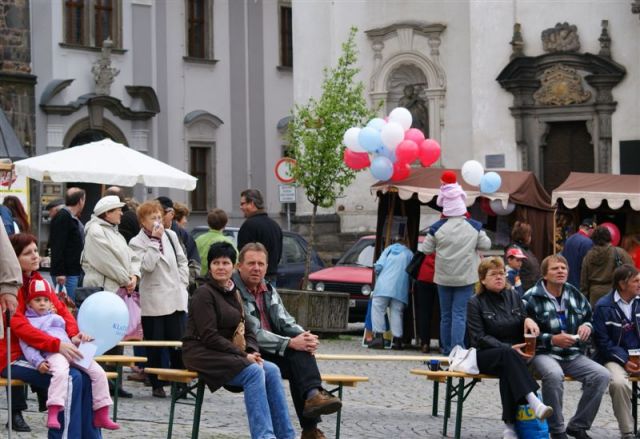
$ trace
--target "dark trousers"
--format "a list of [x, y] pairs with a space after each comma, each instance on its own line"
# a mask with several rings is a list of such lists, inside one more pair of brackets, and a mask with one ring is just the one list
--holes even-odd
[[320, 421], [320, 417], [314, 418], [307, 418], [303, 416], [304, 403], [307, 392], [315, 388], [321, 388], [321, 380], [319, 371], [316, 360], [312, 355], [306, 352], [286, 348], [284, 357], [264, 352], [261, 353], [265, 360], [275, 363], [281, 370], [282, 377], [289, 380], [290, 390], [295, 409], [301, 426], [303, 430], [314, 429]]
[[526, 403], [525, 396], [531, 392], [535, 392], [540, 388], [532, 377], [524, 360], [515, 350], [510, 347], [500, 347], [498, 348], [493, 348], [477, 350], [477, 363], [480, 372], [487, 374], [499, 376], [499, 385], [503, 411], [502, 420], [506, 423], [512, 424], [515, 422], [518, 405]]
[[[185, 311], [177, 311], [169, 315], [159, 316], [142, 316], [142, 323], [145, 340], [181, 340], [183, 336], [185, 328]], [[159, 368], [163, 367], [162, 360], [163, 354], [163, 350], [168, 350], [169, 354], [169, 368], [180, 369], [184, 368], [182, 361], [181, 350], [174, 348], [147, 348], [148, 361], [146, 364], [147, 367]], [[153, 389], [161, 388], [165, 383], [163, 381], [159, 381], [156, 375], [151, 374], [149, 378]]]
[[413, 295], [416, 306], [416, 314], [418, 335], [423, 345], [430, 345], [431, 335], [431, 327], [434, 308], [439, 309], [438, 291], [436, 284], [418, 281], [415, 287], [417, 292]]

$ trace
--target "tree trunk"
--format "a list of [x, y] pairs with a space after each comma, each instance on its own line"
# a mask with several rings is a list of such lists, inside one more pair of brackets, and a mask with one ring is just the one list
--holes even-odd
[[309, 275], [311, 267], [311, 258], [312, 254], [315, 244], [315, 222], [317, 211], [317, 206], [318, 205], [314, 204], [310, 223], [310, 234], [307, 251], [305, 264], [305, 268], [303, 280], [302, 285], [302, 289], [305, 290], [307, 289]]

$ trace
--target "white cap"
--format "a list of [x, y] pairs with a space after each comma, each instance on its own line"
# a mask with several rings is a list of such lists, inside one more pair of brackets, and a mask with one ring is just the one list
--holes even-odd
[[114, 195], [110, 195], [102, 198], [97, 202], [95, 206], [93, 211], [94, 215], [99, 216], [104, 213], [114, 209], [124, 207], [125, 203], [120, 201], [119, 197]]

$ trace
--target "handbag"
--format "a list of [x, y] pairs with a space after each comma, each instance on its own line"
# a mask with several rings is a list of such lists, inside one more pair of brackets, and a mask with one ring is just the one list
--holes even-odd
[[237, 326], [232, 338], [232, 341], [235, 346], [243, 352], [246, 350], [245, 327], [245, 318], [244, 307], [240, 298], [238, 291], [236, 289], [236, 297], [240, 305], [241, 309], [241, 319]]
[[616, 248], [614, 246], [614, 268], [618, 268], [623, 265], [623, 262]]
[[85, 299], [91, 295], [97, 292], [103, 291], [105, 289], [102, 287], [78, 287], [75, 291], [75, 304], [77, 307], [79, 309]]
[[409, 275], [412, 279], [417, 279], [423, 262], [426, 256], [424, 252], [418, 251], [413, 255], [412, 259], [407, 266], [405, 270]]
[[77, 314], [78, 308], [72, 299], [68, 296], [66, 288], [64, 285], [56, 284], [56, 289], [55, 287], [56, 294], [58, 298], [67, 308], [71, 314], [75, 317]]
[[476, 352], [475, 348], [465, 349], [458, 345], [455, 345], [449, 355], [449, 370], [457, 372], [461, 372], [473, 375], [480, 373], [477, 365]]

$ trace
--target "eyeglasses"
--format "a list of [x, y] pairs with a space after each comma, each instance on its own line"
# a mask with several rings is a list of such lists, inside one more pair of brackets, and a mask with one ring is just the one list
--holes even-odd
[[168, 209], [164, 209], [164, 213], [166, 214], [169, 213], [174, 212], [174, 209], [172, 208], [166, 208]]
[[506, 275], [507, 274], [503, 271], [499, 271], [501, 272], [488, 272], [486, 275], [486, 277], [497, 277], [497, 278], [501, 277], [505, 277]]

